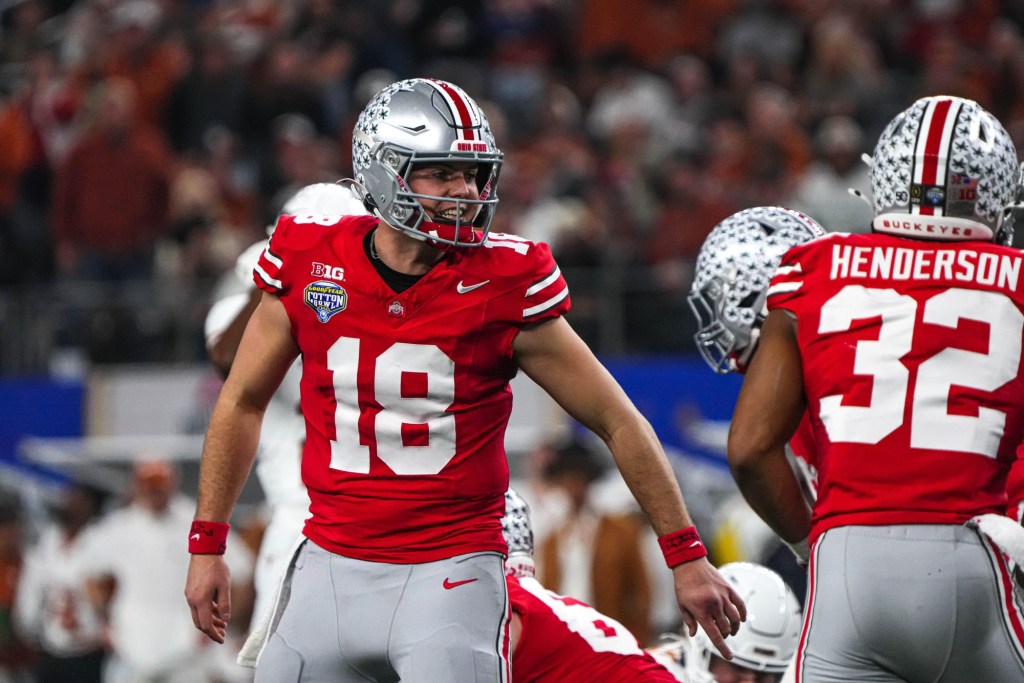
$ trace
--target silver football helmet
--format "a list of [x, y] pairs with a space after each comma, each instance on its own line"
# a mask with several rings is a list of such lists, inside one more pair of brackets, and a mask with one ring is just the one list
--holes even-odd
[[[747, 609], [747, 619], [736, 634], [727, 638], [726, 643], [733, 652], [732, 664], [759, 672], [783, 674], [793, 659], [797, 649], [803, 618], [801, 607], [792, 591], [777, 573], [761, 565], [743, 562], [736, 562], [719, 566], [719, 571], [743, 599]], [[712, 656], [716, 656], [717, 650], [702, 628], [698, 627], [698, 633], [686, 643], [684, 667], [689, 683], [716, 683], [709, 670]]]
[[1013, 141], [998, 120], [974, 101], [950, 96], [921, 98], [890, 122], [880, 137], [870, 161], [870, 173], [875, 215], [873, 226], [875, 231], [910, 237], [942, 241], [981, 240], [1009, 244], [1012, 238], [1014, 213], [1019, 204], [1021, 170]]
[[[388, 224], [420, 239], [453, 246], [480, 246], [486, 239], [498, 202], [497, 183], [503, 155], [497, 147], [486, 117], [478, 105], [460, 88], [444, 81], [418, 78], [393, 83], [381, 90], [369, 103], [358, 118], [353, 135], [353, 167], [357, 182], [365, 188], [367, 201], [378, 217]], [[458, 199], [427, 196], [412, 192], [408, 181], [409, 173], [417, 164], [474, 162], [478, 164], [477, 184], [480, 199]], [[456, 219], [453, 224], [430, 219], [420, 203], [421, 199], [456, 201]], [[474, 217], [464, 222], [462, 215]]]
[[508, 546], [508, 558], [506, 562], [506, 575], [521, 577], [532, 577], [535, 573], [535, 567], [533, 559], [534, 545], [534, 539], [528, 503], [514, 489], [510, 488], [505, 493], [506, 510], [502, 520], [503, 535]]
[[776, 207], [755, 207], [737, 212], [716, 225], [705, 240], [699, 253], [693, 283], [687, 300], [700, 326], [694, 337], [698, 349], [705, 361], [716, 373], [723, 374], [744, 369], [754, 351], [761, 324], [764, 319], [768, 285], [781, 258], [789, 248], [824, 234], [824, 230], [813, 219], [797, 211]]

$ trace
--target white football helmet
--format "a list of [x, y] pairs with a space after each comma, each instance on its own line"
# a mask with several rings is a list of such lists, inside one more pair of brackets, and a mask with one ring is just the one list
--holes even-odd
[[875, 231], [916, 238], [947, 241], [980, 240], [1009, 244], [1012, 238], [1012, 217], [1019, 202], [1021, 171], [1013, 141], [998, 120], [974, 101], [950, 96], [921, 98], [890, 122], [880, 137], [870, 161], [870, 173], [875, 215], [873, 226]]
[[520, 577], [533, 577], [535, 573], [535, 567], [533, 559], [534, 545], [534, 539], [528, 503], [514, 489], [510, 488], [505, 493], [506, 512], [502, 519], [502, 525], [503, 535], [508, 546], [508, 558], [506, 562], [506, 575]]
[[283, 204], [280, 214], [297, 216], [308, 215], [365, 215], [367, 212], [358, 191], [354, 187], [351, 180], [343, 180], [336, 183], [316, 183], [303, 187]]
[[[335, 183], [316, 183], [304, 186], [286, 200], [279, 211], [278, 218], [282, 215], [303, 216], [325, 215], [329, 216], [348, 215], [368, 215], [362, 200], [362, 192], [351, 179], [342, 179]], [[273, 234], [277, 220], [266, 228], [268, 236]]]
[[764, 320], [768, 285], [784, 253], [790, 248], [824, 234], [824, 230], [813, 219], [797, 211], [776, 207], [755, 207], [737, 212], [716, 225], [705, 240], [699, 253], [693, 283], [687, 300], [700, 326], [694, 337], [699, 351], [706, 362], [716, 373], [723, 374], [744, 369], [755, 349], [760, 327]]
[[[367, 211], [362, 202], [361, 194], [351, 179], [344, 179], [334, 183], [316, 183], [302, 187], [285, 202], [278, 215], [311, 216], [367, 215]], [[239, 280], [249, 289], [254, 288], [253, 272], [267, 244], [265, 239], [251, 245], [236, 258], [235, 273]], [[276, 221], [266, 227], [267, 236], [272, 236], [277, 226]]]
[[[761, 565], [743, 562], [724, 564], [718, 570], [740, 595], [747, 607], [747, 619], [736, 634], [727, 638], [726, 643], [733, 652], [732, 664], [759, 672], [781, 674], [785, 672], [796, 653], [803, 620], [802, 610], [794, 594], [777, 573]], [[687, 642], [684, 665], [689, 683], [716, 683], [709, 671], [712, 657], [718, 652], [701, 627], [697, 634]]]
[[[503, 155], [497, 147], [486, 117], [480, 108], [462, 89], [445, 81], [416, 78], [391, 84], [377, 94], [359, 116], [353, 134], [353, 167], [357, 181], [366, 189], [366, 199], [376, 215], [388, 224], [422, 240], [457, 246], [479, 246], [485, 241], [498, 202], [497, 183]], [[478, 166], [477, 185], [481, 196], [475, 200], [432, 197], [411, 192], [408, 182], [409, 173], [416, 164], [436, 163], [476, 162]], [[429, 220], [419, 199], [456, 201], [457, 215], [465, 211], [474, 216], [473, 221], [449, 223]]]

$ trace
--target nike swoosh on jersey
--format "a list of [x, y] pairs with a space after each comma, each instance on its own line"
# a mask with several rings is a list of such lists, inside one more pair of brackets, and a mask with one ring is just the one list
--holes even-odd
[[443, 583], [443, 589], [448, 590], [466, 584], [474, 582], [479, 579], [475, 578], [451, 582], [446, 576]]
[[479, 288], [489, 283], [491, 280], [487, 280], [471, 285], [464, 285], [462, 280], [457, 285], [457, 292], [460, 294], [464, 294]]

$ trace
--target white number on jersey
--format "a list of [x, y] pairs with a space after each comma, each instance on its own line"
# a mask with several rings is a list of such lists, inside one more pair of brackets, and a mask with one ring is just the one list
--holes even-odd
[[850, 285], [827, 301], [821, 311], [819, 334], [848, 330], [855, 319], [881, 317], [878, 340], [861, 340], [856, 345], [854, 374], [871, 376], [873, 383], [870, 404], [866, 406], [842, 406], [843, 394], [822, 397], [820, 415], [832, 442], [876, 444], [904, 424], [907, 392], [911, 392], [910, 447], [967, 452], [994, 458], [1004, 431], [1006, 415], [1000, 411], [979, 406], [977, 416], [949, 414], [948, 405], [950, 390], [953, 385], [993, 392], [1015, 378], [1021, 357], [1021, 336], [1024, 329], [1024, 316], [1008, 298], [999, 293], [952, 288], [924, 302], [923, 322], [955, 329], [961, 319], [989, 324], [988, 352], [984, 353], [952, 348], [944, 349], [920, 364], [914, 386], [909, 386], [909, 372], [901, 361], [914, 345], [914, 325], [918, 304], [913, 298], [890, 290]]
[[490, 233], [483, 246], [487, 248], [493, 248], [500, 247], [512, 249], [519, 254], [524, 255], [528, 252], [530, 245], [526, 239], [515, 235], [504, 233]]
[[643, 653], [635, 638], [622, 624], [602, 614], [586, 604], [574, 599], [560, 596], [543, 588], [541, 584], [534, 579], [524, 578], [519, 581], [523, 588], [547, 605], [558, 618], [573, 632], [580, 636], [597, 652], [610, 652], [622, 655], [642, 655]]
[[[378, 457], [398, 475], [437, 474], [454, 457], [456, 440], [455, 416], [447, 411], [455, 399], [455, 364], [442, 350], [432, 345], [396, 343], [374, 359], [373, 398], [383, 409], [375, 416], [375, 434]], [[331, 442], [331, 469], [367, 474], [370, 469], [370, 448], [359, 441], [360, 404], [357, 381], [360, 353], [360, 339], [341, 337], [329, 348], [326, 367], [332, 372], [337, 406], [335, 413], [335, 438]], [[413, 373], [423, 376], [428, 390], [425, 396], [402, 396], [403, 374]], [[424, 445], [405, 445], [403, 435], [405, 426], [426, 426]]]
[[297, 224], [317, 224], [323, 226], [330, 226], [336, 224], [344, 217], [340, 214], [304, 214], [302, 215], [297, 215], [293, 217], [293, 222]]

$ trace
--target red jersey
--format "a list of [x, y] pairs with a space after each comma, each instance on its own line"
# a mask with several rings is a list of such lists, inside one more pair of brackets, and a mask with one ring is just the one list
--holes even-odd
[[398, 295], [382, 280], [364, 249], [364, 238], [378, 223], [371, 216], [297, 217], [282, 217], [253, 275], [259, 288], [279, 296], [290, 318], [292, 333], [302, 353], [301, 404], [307, 427], [301, 472], [312, 503], [304, 534], [327, 550], [356, 559], [397, 563], [422, 563], [475, 551], [507, 551], [500, 525], [509, 475], [503, 440], [512, 405], [509, 381], [517, 372], [511, 343], [524, 324], [559, 316], [570, 308], [568, 288], [546, 245], [503, 234], [491, 234], [484, 247], [451, 251], [414, 285]]
[[595, 681], [606, 683], [653, 682], [676, 683], [677, 679], [643, 649], [625, 627], [580, 601], [553, 593], [531, 578], [507, 577], [511, 610], [520, 618], [522, 626], [520, 638], [512, 657], [512, 676], [515, 683], [550, 681], [554, 683], [591, 683]]
[[1024, 522], [1024, 444], [1018, 448], [1017, 457], [1011, 467], [1007, 481], [1007, 492], [1008, 500], [1007, 515], [1019, 522]]
[[1024, 385], [1020, 360], [1024, 333], [1024, 289], [1020, 281], [1022, 252], [990, 243], [945, 243], [918, 241], [880, 234], [832, 234], [792, 248], [784, 257], [769, 289], [768, 309], [785, 309], [795, 314], [818, 470], [818, 499], [812, 524], [812, 539], [833, 526], [964, 522], [977, 514], [1006, 511], [1006, 475], [1024, 431]]

